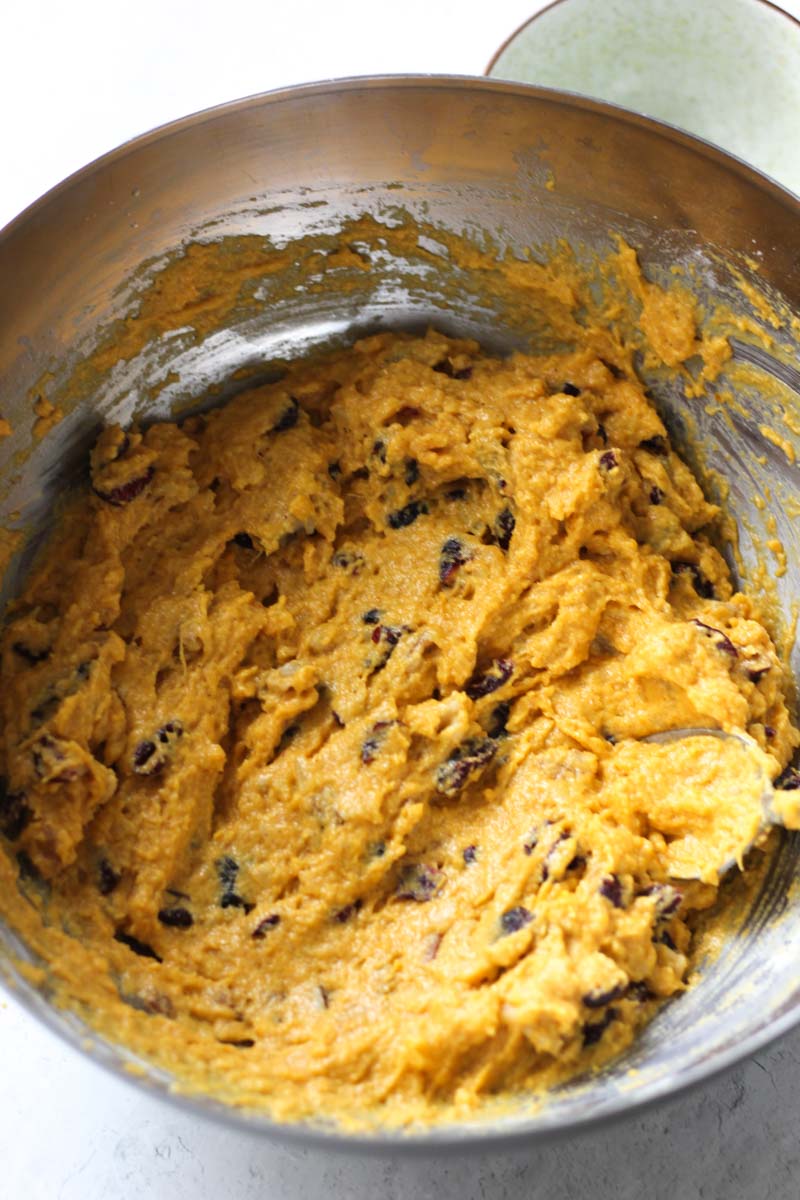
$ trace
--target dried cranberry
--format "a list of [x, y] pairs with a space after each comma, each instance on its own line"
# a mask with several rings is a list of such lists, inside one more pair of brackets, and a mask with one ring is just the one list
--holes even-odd
[[494, 531], [497, 543], [503, 551], [508, 551], [512, 535], [514, 531], [516, 522], [514, 516], [508, 508], [504, 508], [499, 514], [495, 522]]
[[151, 958], [160, 963], [163, 961], [153, 948], [132, 935], [122, 931], [117, 931], [114, 936], [116, 941], [126, 946], [136, 954], [142, 957]]
[[695, 592], [702, 598], [711, 599], [715, 597], [713, 585], [701, 572], [695, 564], [681, 560], [672, 562], [671, 567], [674, 574], [690, 574]]
[[278, 913], [273, 913], [263, 918], [256, 926], [252, 932], [251, 937], [259, 940], [264, 938], [268, 932], [279, 925], [281, 919]]
[[586, 1023], [583, 1028], [583, 1043], [584, 1047], [589, 1047], [599, 1042], [605, 1031], [613, 1021], [617, 1018], [618, 1014], [617, 1010], [613, 1008], [608, 1008], [601, 1019], [597, 1022]]
[[120, 883], [122, 875], [113, 868], [107, 859], [102, 859], [99, 864], [98, 871], [99, 880], [98, 887], [101, 895], [106, 896], [112, 893]]
[[167, 927], [185, 929], [191, 927], [194, 923], [192, 915], [186, 908], [179, 906], [160, 909], [157, 914], [159, 921]]
[[458, 537], [453, 536], [446, 539], [441, 548], [438, 571], [440, 583], [447, 588], [453, 585], [458, 568], [470, 560], [472, 556]]
[[683, 897], [681, 891], [670, 884], [651, 884], [639, 892], [639, 896], [653, 896], [655, 900], [655, 914], [658, 920], [665, 920], [675, 914], [680, 906]]
[[691, 623], [698, 627], [708, 639], [712, 641], [717, 648], [727, 654], [734, 658], [738, 658], [738, 653], [737, 649], [730, 639], [720, 630], [707, 624], [697, 619], [692, 619]]
[[155, 473], [155, 469], [151, 464], [145, 474], [115, 488], [108, 492], [95, 488], [95, 492], [101, 499], [114, 506], [122, 506], [130, 502], [138, 496], [151, 481]]
[[152, 739], [145, 739], [137, 744], [132, 754], [132, 765], [135, 773], [148, 776], [155, 775], [161, 772], [174, 752], [176, 742], [183, 736], [184, 731], [182, 723], [178, 719], [173, 719], [155, 731]]
[[292, 428], [297, 425], [299, 416], [299, 406], [296, 398], [290, 397], [290, 404], [281, 414], [275, 424], [272, 428], [272, 432], [281, 432]]
[[513, 663], [507, 659], [497, 659], [493, 663], [491, 668], [487, 672], [475, 675], [470, 679], [465, 688], [466, 694], [473, 700], [481, 698], [497, 690], [507, 682], [513, 671]]
[[781, 790], [795, 790], [800, 789], [800, 771], [791, 766], [787, 766], [778, 776], [774, 782], [774, 788]]
[[333, 920], [338, 923], [343, 924], [350, 920], [351, 917], [359, 912], [363, 906], [363, 900], [358, 898], [333, 914]]
[[429, 511], [428, 504], [424, 501], [415, 500], [410, 502], [402, 508], [389, 513], [387, 520], [389, 526], [393, 529], [403, 528], [409, 526], [421, 515], [427, 514]]
[[626, 991], [626, 984], [620, 984], [602, 991], [591, 991], [582, 997], [582, 1001], [585, 1006], [591, 1008], [600, 1008], [620, 998]]
[[623, 890], [621, 882], [616, 875], [613, 874], [605, 876], [601, 882], [599, 889], [600, 894], [610, 902], [616, 908], [624, 908]]
[[396, 893], [396, 899], [414, 901], [420, 903], [429, 901], [440, 891], [444, 881], [443, 873], [439, 868], [424, 864], [412, 864], [404, 868], [401, 872]]
[[447, 796], [455, 796], [472, 777], [476, 777], [494, 756], [497, 749], [496, 743], [490, 738], [470, 738], [454, 750], [447, 760], [438, 767], [436, 774], [436, 787], [438, 792]]
[[662, 435], [657, 435], [643, 440], [639, 444], [639, 448], [653, 455], [664, 457], [668, 455], [669, 451], [669, 445], [666, 437]]
[[517, 932], [529, 924], [533, 919], [533, 915], [528, 909], [521, 905], [517, 905], [503, 913], [500, 919], [500, 924], [503, 936]]
[[389, 720], [383, 720], [373, 724], [370, 734], [362, 744], [361, 751], [361, 760], [363, 764], [368, 765], [373, 762], [386, 736], [386, 731], [396, 722]]
[[604, 451], [600, 456], [599, 465], [601, 470], [608, 472], [617, 467], [618, 463], [616, 452], [612, 449]]

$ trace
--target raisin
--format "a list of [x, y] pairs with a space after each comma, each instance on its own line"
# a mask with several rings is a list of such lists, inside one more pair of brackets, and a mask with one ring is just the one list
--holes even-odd
[[159, 921], [167, 927], [174, 928], [186, 929], [192, 926], [194, 922], [192, 915], [186, 908], [179, 906], [160, 909], [157, 914]]
[[396, 893], [397, 899], [424, 902], [430, 901], [441, 890], [444, 880], [443, 872], [436, 867], [423, 864], [414, 864], [405, 867], [401, 873]]
[[382, 464], [386, 464], [386, 443], [381, 439], [376, 439], [373, 443], [372, 450], [372, 454], [377, 457]]
[[242, 531], [233, 536], [233, 542], [239, 547], [250, 550], [254, 549], [254, 543], [252, 537], [246, 532]]
[[81, 764], [70, 763], [69, 750], [63, 741], [46, 734], [38, 739], [32, 748], [31, 752], [34, 769], [39, 778], [48, 783], [72, 782], [87, 772]]
[[35, 665], [47, 659], [50, 654], [50, 648], [39, 651], [34, 651], [23, 643], [19, 641], [13, 643], [12, 648], [15, 653], [26, 661], [30, 665]]
[[381, 610], [374, 608], [363, 613], [361, 619], [364, 624], [371, 625], [375, 625], [379, 623], [381, 614]]
[[662, 435], [657, 435], [643, 440], [639, 443], [639, 448], [655, 456], [666, 457], [669, 452], [669, 445], [666, 437]]
[[465, 688], [466, 694], [473, 700], [481, 698], [497, 690], [507, 682], [513, 671], [513, 663], [507, 659], [498, 659], [493, 662], [491, 669], [484, 673], [475, 675], [470, 679]]
[[94, 488], [95, 494], [101, 499], [114, 506], [123, 506], [135, 499], [151, 481], [155, 473], [155, 468], [151, 465], [144, 475], [136, 478], [107, 492]]
[[580, 389], [576, 386], [569, 382], [565, 382], [562, 387], [562, 394], [565, 394], [571, 397], [578, 397], [580, 394]]
[[774, 782], [774, 788], [781, 790], [795, 790], [800, 789], [800, 771], [791, 766], [787, 766], [778, 776]]
[[405, 462], [404, 481], [406, 485], [410, 487], [417, 482], [420, 476], [419, 465], [416, 459], [412, 458], [407, 458]]
[[528, 836], [523, 843], [523, 850], [526, 855], [531, 856], [538, 843], [538, 830], [528, 835]]
[[586, 867], [587, 861], [586, 856], [577, 853], [568, 863], [565, 868], [567, 872], [580, 870]]
[[368, 765], [373, 762], [385, 738], [387, 729], [392, 726], [396, 722], [388, 720], [375, 722], [372, 727], [371, 733], [362, 744], [361, 751], [361, 760], [363, 764]]
[[259, 940], [264, 938], [269, 931], [279, 925], [281, 919], [279, 914], [273, 913], [263, 918], [256, 926], [252, 932], [251, 937]]
[[215, 866], [220, 883], [223, 891], [230, 891], [234, 890], [239, 870], [238, 863], [230, 856], [226, 855], [216, 860]]
[[336, 923], [343, 924], [347, 922], [363, 908], [363, 900], [358, 898], [333, 914], [333, 919]]
[[657, 920], [664, 920], [674, 915], [679, 908], [683, 898], [681, 891], [670, 884], [652, 884], [641, 890], [638, 895], [655, 897], [655, 913]]
[[432, 367], [433, 371], [443, 374], [450, 378], [457, 380], [469, 380], [472, 374], [472, 367], [466, 367], [459, 369], [454, 368], [452, 363], [449, 359], [445, 359]]
[[624, 908], [623, 890], [621, 882], [616, 875], [613, 874], [605, 876], [601, 882], [599, 889], [600, 894], [610, 902], [616, 908]]
[[776, 735], [776, 729], [769, 725], [764, 725], [764, 732], [766, 739], [773, 739]]
[[500, 919], [501, 930], [503, 935], [507, 935], [519, 931], [530, 923], [533, 919], [533, 915], [528, 909], [521, 905], [517, 905], [503, 913]]
[[184, 731], [182, 723], [178, 719], [173, 719], [155, 731], [152, 739], [143, 740], [136, 745], [132, 757], [132, 766], [135, 773], [147, 776], [155, 775], [161, 772], [174, 752], [176, 742], [183, 736]]
[[133, 754], [133, 769], [138, 773], [150, 773], [150, 769], [147, 766], [148, 762], [155, 753], [156, 749], [155, 743], [148, 740], [144, 740], [135, 747]]
[[618, 467], [618, 460], [614, 449], [604, 451], [600, 456], [599, 464], [601, 471], [608, 472]]
[[296, 398], [290, 397], [290, 405], [281, 414], [275, 424], [272, 428], [272, 432], [282, 432], [291, 429], [297, 425], [299, 417], [299, 406]]
[[623, 983], [602, 991], [593, 990], [583, 996], [582, 1001], [585, 1006], [591, 1008], [600, 1008], [622, 997], [626, 990], [626, 985]]
[[491, 719], [487, 732], [490, 737], [495, 740], [508, 735], [507, 724], [510, 713], [510, 705], [508, 701], [503, 701], [492, 710]]
[[102, 859], [99, 864], [98, 871], [99, 880], [98, 888], [102, 896], [106, 896], [112, 893], [117, 887], [121, 880], [121, 874], [113, 868], [107, 859]]
[[427, 514], [429, 511], [428, 504], [423, 501], [415, 500], [410, 502], [402, 508], [389, 513], [387, 519], [388, 524], [393, 530], [410, 526], [421, 515]]
[[617, 1010], [610, 1007], [599, 1021], [585, 1024], [583, 1028], [583, 1044], [585, 1048], [594, 1045], [599, 1042], [605, 1031], [613, 1021], [617, 1018], [618, 1014]]
[[464, 848], [462, 855], [464, 863], [468, 865], [475, 863], [477, 860], [477, 847], [473, 844]]
[[382, 659], [372, 666], [373, 670], [378, 671], [383, 669], [389, 660], [403, 633], [408, 632], [408, 627], [395, 627], [387, 625], [376, 625], [373, 629], [370, 640], [377, 646], [383, 646]]
[[516, 522], [514, 516], [508, 508], [504, 508], [499, 514], [495, 522], [494, 531], [497, 543], [503, 551], [508, 551], [512, 535], [514, 531]]
[[249, 914], [254, 908], [255, 904], [245, 901], [238, 893], [232, 892], [226, 892], [221, 896], [220, 903], [220, 907], [224, 909], [232, 907], [244, 909], [245, 914]]
[[7, 792], [4, 781], [0, 787], [0, 831], [11, 841], [17, 840], [25, 830], [33, 816], [33, 812], [26, 803], [25, 793], [21, 791], [13, 792]]
[[713, 642], [718, 649], [734, 658], [738, 658], [738, 653], [737, 649], [730, 639], [720, 630], [705, 623], [697, 619], [692, 619], [691, 623], [698, 627], [702, 631], [704, 636]]
[[671, 567], [674, 574], [688, 573], [691, 577], [694, 590], [701, 598], [710, 599], [715, 598], [713, 584], [703, 576], [699, 569], [695, 564], [680, 559], [671, 563]]
[[651, 505], [660, 505], [664, 497], [664, 492], [657, 485], [653, 485], [650, 490], [649, 495], [649, 501]]
[[126, 946], [136, 954], [142, 957], [151, 958], [160, 963], [163, 961], [153, 948], [132, 935], [121, 931], [117, 931], [114, 936], [116, 941]]
[[446, 539], [441, 548], [438, 571], [441, 586], [449, 587], [453, 585], [458, 568], [470, 560], [472, 556], [463, 544], [459, 538], [453, 536]]
[[490, 738], [470, 738], [454, 750], [446, 761], [439, 766], [436, 773], [436, 788], [439, 793], [451, 797], [456, 795], [472, 777], [476, 777], [494, 756], [497, 749], [496, 743]]

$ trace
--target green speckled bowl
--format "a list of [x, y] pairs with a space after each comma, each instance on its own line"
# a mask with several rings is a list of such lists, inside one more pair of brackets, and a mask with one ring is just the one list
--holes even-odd
[[556, 0], [515, 32], [495, 55], [486, 71], [492, 77], [564, 89], [603, 100], [667, 121], [725, 148], [800, 194], [800, 23], [782, 9], [761, 0]]

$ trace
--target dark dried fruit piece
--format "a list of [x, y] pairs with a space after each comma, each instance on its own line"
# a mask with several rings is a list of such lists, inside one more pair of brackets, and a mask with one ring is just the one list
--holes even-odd
[[602, 1018], [597, 1022], [586, 1023], [583, 1028], [583, 1044], [585, 1048], [594, 1045], [599, 1042], [605, 1031], [613, 1021], [617, 1019], [618, 1015], [618, 1011], [613, 1008], [608, 1008]]
[[220, 883], [223, 891], [230, 891], [234, 890], [239, 870], [239, 865], [231, 856], [227, 855], [216, 860], [215, 866]]
[[0, 831], [11, 841], [17, 840], [25, 830], [33, 816], [33, 812], [26, 803], [25, 793], [21, 791], [7, 792], [4, 780], [0, 785]]
[[143, 475], [116, 487], [107, 492], [94, 487], [95, 494], [101, 499], [114, 506], [123, 506], [135, 499], [151, 481], [155, 473], [155, 468], [151, 465]]
[[363, 613], [361, 619], [364, 624], [371, 625], [375, 625], [379, 623], [381, 614], [381, 610], [374, 608]]
[[626, 990], [626, 984], [623, 983], [602, 991], [594, 990], [586, 994], [582, 997], [582, 1001], [585, 1006], [591, 1008], [600, 1008], [622, 997]]
[[404, 868], [401, 873], [396, 893], [397, 899], [419, 902], [428, 902], [440, 891], [444, 881], [444, 874], [439, 868], [424, 864], [412, 864]]
[[113, 868], [107, 859], [102, 859], [99, 864], [98, 869], [98, 888], [101, 895], [106, 896], [111, 894], [119, 884], [121, 880], [121, 874]]
[[242, 531], [234, 535], [233, 542], [239, 547], [250, 550], [254, 549], [254, 543], [252, 537], [246, 532]]
[[449, 359], [445, 359], [432, 367], [435, 372], [444, 374], [450, 378], [458, 380], [468, 380], [472, 374], [472, 367], [466, 367], [459, 369], [454, 368], [453, 365]]
[[290, 397], [290, 404], [281, 414], [275, 424], [272, 428], [272, 432], [281, 432], [292, 428], [297, 425], [299, 414], [299, 406], [297, 401], [294, 397]]
[[150, 958], [159, 963], [163, 961], [153, 948], [132, 935], [122, 931], [117, 931], [113, 937], [116, 941], [126, 946], [136, 954], [142, 957]]
[[466, 694], [473, 700], [481, 698], [497, 690], [505, 684], [513, 673], [513, 663], [507, 659], [496, 659], [492, 664], [491, 668], [486, 672], [474, 675], [469, 681], [465, 688]]
[[357, 551], [343, 550], [337, 550], [332, 557], [332, 564], [337, 567], [348, 570], [353, 575], [357, 575], [365, 562], [364, 555]]
[[650, 490], [649, 497], [650, 504], [659, 506], [664, 498], [664, 492], [657, 485], [653, 485]]
[[388, 525], [393, 529], [403, 528], [411, 525], [421, 515], [426, 515], [429, 511], [428, 504], [424, 501], [415, 500], [410, 502], [402, 508], [394, 511], [388, 514], [387, 521]]
[[464, 848], [462, 855], [464, 863], [468, 865], [475, 863], [477, 860], [477, 847], [473, 844]]
[[192, 926], [194, 922], [192, 915], [187, 909], [181, 906], [162, 908], [157, 913], [159, 921], [166, 926], [172, 928], [186, 929]]
[[666, 457], [669, 452], [669, 444], [666, 437], [662, 435], [655, 435], [655, 436], [645, 439], [639, 443], [639, 448], [651, 454], [662, 457]]
[[616, 875], [613, 874], [605, 876], [601, 882], [599, 889], [600, 894], [610, 902], [616, 908], [624, 908], [623, 890], [621, 882]]
[[690, 574], [695, 592], [702, 598], [711, 599], [715, 598], [714, 588], [711, 582], [703, 576], [696, 564], [681, 560], [672, 562], [671, 567], [674, 574]]
[[373, 724], [370, 734], [364, 741], [361, 748], [361, 760], [363, 764], [368, 765], [373, 762], [385, 738], [387, 729], [397, 722], [391, 720], [383, 720]]
[[81, 762], [70, 761], [70, 750], [66, 743], [59, 739], [46, 734], [38, 739], [32, 747], [31, 752], [34, 769], [38, 777], [47, 783], [73, 782], [86, 773], [86, 768]]
[[487, 732], [490, 737], [495, 740], [508, 735], [507, 724], [510, 713], [510, 705], [508, 701], [503, 701], [492, 710], [491, 719]]
[[644, 981], [632, 981], [629, 986], [626, 993], [627, 997], [638, 1002], [643, 1003], [655, 998], [655, 993], [652, 992]]
[[336, 923], [343, 924], [350, 920], [351, 917], [360, 912], [363, 906], [363, 900], [358, 898], [333, 914], [333, 919]]
[[657, 939], [653, 939], [665, 945], [672, 951], [677, 951], [677, 946], [671, 935], [667, 930], [663, 930]]
[[666, 920], [675, 914], [678, 910], [683, 898], [682, 892], [671, 884], [652, 884], [641, 890], [637, 895], [642, 896], [655, 896], [655, 915], [657, 920]]
[[371, 453], [378, 458], [382, 464], [386, 464], [386, 444], [384, 440], [379, 438], [374, 441], [373, 444]]
[[766, 653], [757, 651], [749, 651], [746, 658], [741, 662], [741, 668], [745, 675], [749, 681], [757, 684], [772, 669], [773, 663], [769, 656]]
[[495, 755], [497, 748], [496, 742], [492, 738], [469, 738], [453, 751], [447, 760], [438, 767], [436, 774], [436, 788], [439, 793], [451, 797], [456, 795], [468, 781], [473, 782]]
[[691, 623], [698, 627], [702, 631], [703, 635], [713, 642], [716, 647], [720, 650], [734, 658], [738, 658], [738, 652], [736, 647], [730, 639], [722, 631], [703, 622], [697, 619], [692, 619]]
[[773, 786], [777, 789], [782, 790], [795, 790], [800, 789], [800, 771], [791, 766], [787, 766], [778, 776], [774, 782]]
[[494, 532], [497, 543], [503, 551], [508, 551], [512, 535], [514, 531], [516, 523], [515, 518], [510, 509], [506, 508], [499, 513], [494, 526]]
[[440, 554], [438, 573], [441, 586], [449, 587], [453, 585], [458, 568], [470, 560], [473, 557], [458, 537], [453, 536], [446, 539], [442, 546]]
[[30, 665], [35, 665], [47, 659], [51, 653], [49, 648], [37, 652], [19, 641], [15, 641], [12, 646], [13, 651]]
[[600, 469], [605, 472], [609, 472], [618, 467], [618, 460], [615, 452], [612, 448], [605, 451], [600, 455], [599, 464]]
[[405, 484], [410, 487], [418, 481], [420, 474], [419, 465], [416, 459], [408, 457], [405, 461], [404, 480]]
[[565, 394], [571, 397], [578, 397], [580, 394], [580, 389], [576, 386], [569, 382], [565, 382], [561, 387], [562, 394]]
[[133, 771], [139, 775], [151, 776], [161, 772], [174, 752], [176, 744], [184, 734], [183, 724], [176, 718], [156, 730], [152, 740], [148, 739], [139, 742], [133, 751], [132, 760]]
[[252, 932], [251, 937], [259, 940], [264, 938], [268, 932], [279, 925], [281, 919], [278, 913], [273, 913], [263, 918], [256, 926]]
[[500, 924], [502, 935], [506, 935], [514, 933], [520, 930], [529, 924], [533, 919], [533, 915], [528, 909], [521, 905], [517, 905], [503, 913], [500, 919]]

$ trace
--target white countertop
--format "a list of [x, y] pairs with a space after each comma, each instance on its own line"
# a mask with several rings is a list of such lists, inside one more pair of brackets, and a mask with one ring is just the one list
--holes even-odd
[[[641, 1200], [796, 1200], [800, 1192], [800, 1030], [726, 1077], [598, 1132], [523, 1153], [446, 1159], [364, 1158], [287, 1149], [198, 1120], [105, 1073], [43, 1029], [10, 998], [0, 999], [0, 1196], [15, 1200], [289, 1200], [324, 1197], [334, 1200], [530, 1200]], [[403, 0], [402, 6], [366, 0], [218, 0], [142, 0], [124, 7], [89, 0], [5, 5], [0, 73], [0, 227], [47, 188], [108, 149], [160, 123], [238, 96], [314, 79], [368, 73], [422, 72], [480, 74], [504, 38], [542, 4], [531, 0], [501, 0], [475, 7], [438, 0]], [[800, 0], [787, 0], [783, 7], [800, 17]], [[564, 80], [564, 87], [579, 91], [579, 80]]]

